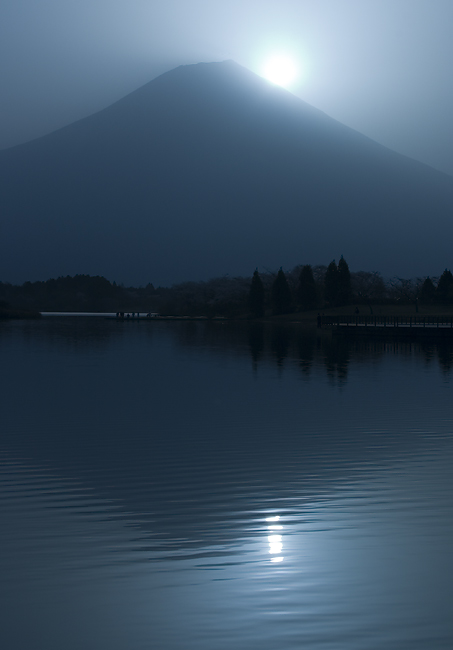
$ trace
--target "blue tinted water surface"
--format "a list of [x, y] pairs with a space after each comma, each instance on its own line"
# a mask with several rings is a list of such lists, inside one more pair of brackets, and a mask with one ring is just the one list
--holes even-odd
[[448, 345], [340, 340], [295, 327], [212, 323], [116, 323], [105, 319], [62, 319], [0, 323], [1, 392], [0, 397], [0, 647], [7, 649], [218, 650], [245, 649], [445, 649], [453, 647], [453, 427], [452, 388], [453, 348]]

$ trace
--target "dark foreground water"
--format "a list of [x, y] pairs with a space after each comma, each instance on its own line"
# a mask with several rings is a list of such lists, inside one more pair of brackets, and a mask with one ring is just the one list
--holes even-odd
[[447, 346], [335, 340], [296, 328], [198, 323], [116, 323], [103, 319], [65, 319], [0, 324], [1, 391], [0, 396], [0, 645], [1, 649], [192, 650], [387, 649], [432, 650], [453, 648], [453, 348]]

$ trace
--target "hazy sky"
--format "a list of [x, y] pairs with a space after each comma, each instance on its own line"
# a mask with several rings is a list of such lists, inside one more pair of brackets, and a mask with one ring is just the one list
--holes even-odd
[[394, 149], [453, 174], [453, 0], [225, 0], [221, 2], [210, 0], [3, 0], [0, 4], [0, 148], [4, 148], [36, 137], [103, 108], [158, 75], [181, 64], [232, 59], [258, 73], [262, 71], [266, 59], [274, 53], [284, 53], [294, 58], [301, 71], [298, 81], [290, 90], [329, 115]]

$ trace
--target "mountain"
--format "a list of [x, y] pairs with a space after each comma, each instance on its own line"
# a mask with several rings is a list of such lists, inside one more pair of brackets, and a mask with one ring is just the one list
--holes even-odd
[[343, 254], [353, 269], [379, 270], [385, 274], [415, 275], [434, 274], [451, 265], [453, 233], [453, 178], [383, 147], [231, 61], [182, 66], [160, 76], [104, 110], [36, 140], [0, 152], [0, 281], [20, 282], [77, 273], [100, 274], [118, 282], [160, 285], [191, 279], [196, 280], [227, 274], [251, 274], [255, 267], [274, 269], [302, 263], [327, 263]]

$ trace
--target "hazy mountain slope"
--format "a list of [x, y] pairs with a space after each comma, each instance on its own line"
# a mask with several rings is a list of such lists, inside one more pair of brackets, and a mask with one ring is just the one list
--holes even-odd
[[61, 274], [94, 273], [128, 283], [163, 283], [221, 275], [251, 273], [256, 266], [274, 268], [305, 262], [327, 262], [343, 253], [352, 267], [407, 275], [435, 273], [450, 263], [453, 228], [453, 178], [390, 151], [232, 62], [183, 66], [165, 74], [106, 109], [47, 136], [0, 153], [0, 280], [43, 279]]

